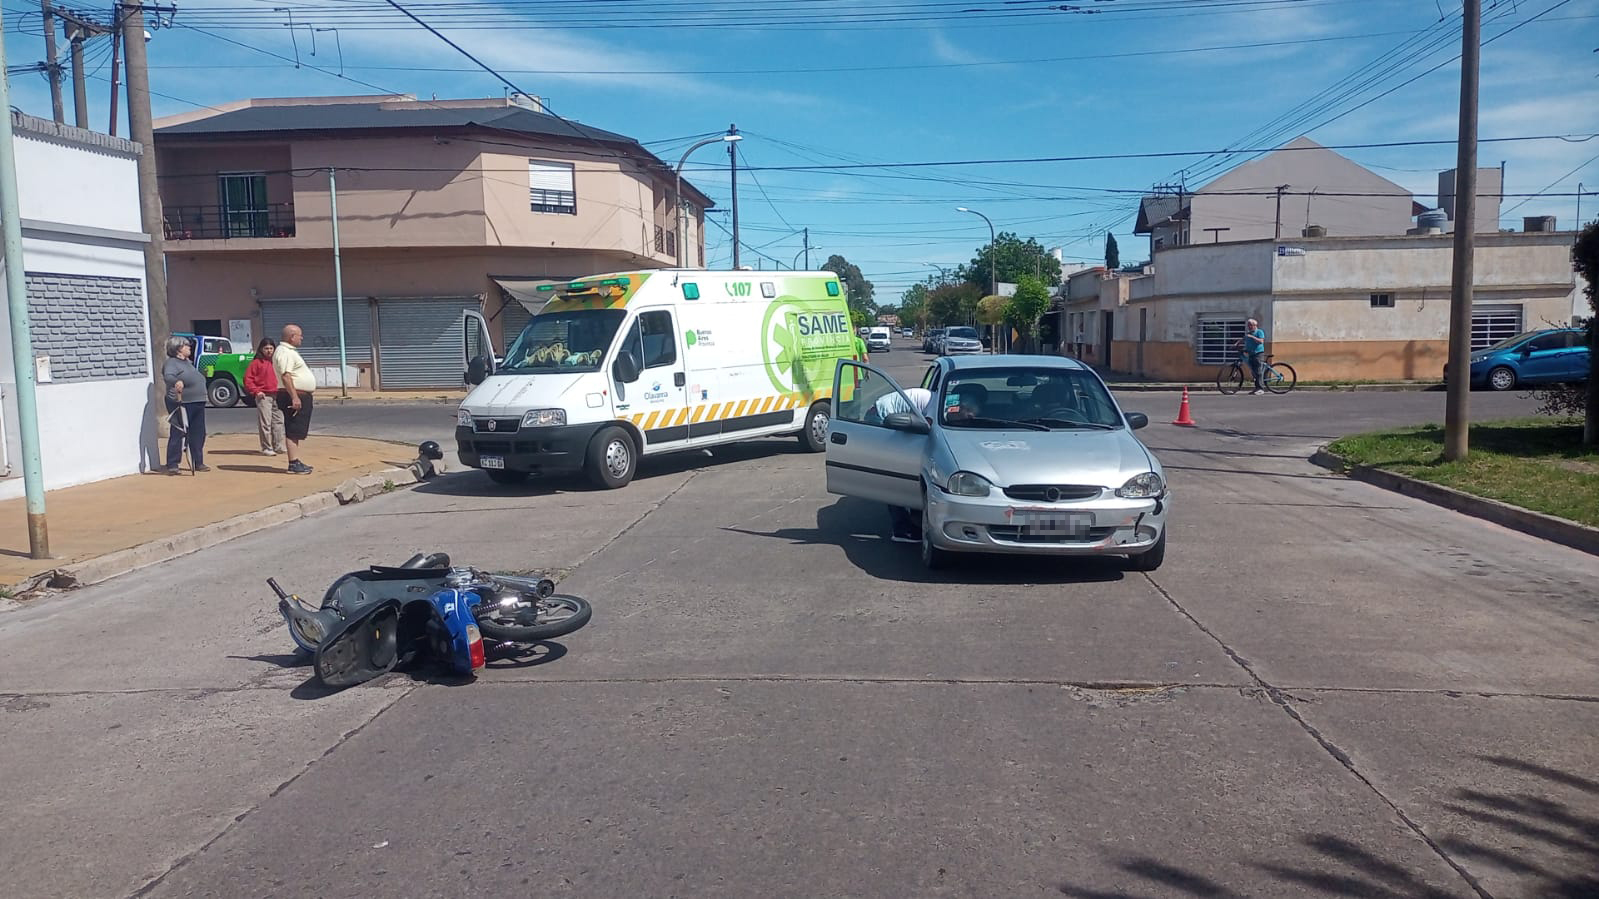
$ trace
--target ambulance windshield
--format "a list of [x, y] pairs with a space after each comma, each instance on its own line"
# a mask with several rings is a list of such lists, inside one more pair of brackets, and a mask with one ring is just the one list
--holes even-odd
[[532, 319], [508, 350], [499, 373], [568, 372], [576, 373], [598, 371], [608, 348], [625, 316], [625, 311], [618, 309], [580, 309], [538, 314]]

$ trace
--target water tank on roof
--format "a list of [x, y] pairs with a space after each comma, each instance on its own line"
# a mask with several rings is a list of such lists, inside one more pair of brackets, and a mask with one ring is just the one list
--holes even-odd
[[1524, 218], [1524, 232], [1552, 232], [1556, 230], [1556, 218], [1552, 216], [1530, 216]]
[[1417, 228], [1422, 229], [1436, 228], [1441, 230], [1446, 227], [1449, 221], [1448, 213], [1440, 208], [1436, 208], [1424, 211], [1417, 216]]
[[1308, 238], [1318, 238], [1325, 237], [1327, 232], [1324, 226], [1316, 224], [1306, 225], [1302, 232], [1302, 236]]

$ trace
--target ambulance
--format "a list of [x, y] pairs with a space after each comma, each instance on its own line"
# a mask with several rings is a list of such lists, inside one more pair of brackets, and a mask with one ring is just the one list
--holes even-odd
[[468, 394], [458, 410], [457, 447], [462, 464], [484, 470], [496, 483], [515, 484], [533, 475], [584, 474], [599, 487], [620, 488], [633, 480], [640, 457], [709, 447], [747, 439], [794, 435], [808, 452], [823, 452], [827, 439], [833, 378], [837, 361], [862, 356], [843, 290], [835, 273], [688, 270], [673, 269], [606, 274], [539, 288], [552, 298], [496, 360], [485, 319], [477, 312], [468, 312], [466, 340]]

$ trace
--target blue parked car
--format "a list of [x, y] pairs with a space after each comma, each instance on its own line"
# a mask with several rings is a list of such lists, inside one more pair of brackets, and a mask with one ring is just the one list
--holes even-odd
[[1484, 386], [1497, 391], [1509, 390], [1522, 385], [1586, 381], [1590, 368], [1590, 354], [1585, 331], [1579, 328], [1559, 328], [1523, 333], [1482, 350], [1474, 351], [1470, 358], [1470, 382], [1473, 387]]

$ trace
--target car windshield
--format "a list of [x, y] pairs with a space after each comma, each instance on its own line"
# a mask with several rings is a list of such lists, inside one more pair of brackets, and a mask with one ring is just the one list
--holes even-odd
[[945, 427], [992, 430], [1111, 430], [1125, 425], [1102, 382], [1089, 371], [1039, 367], [1006, 367], [954, 372], [946, 381], [939, 402], [939, 419]]
[[1536, 331], [1532, 331], [1519, 334], [1482, 349], [1472, 351], [1478, 353], [1490, 353], [1511, 347], [1523, 341], [1535, 336], [1540, 332]]
[[971, 327], [954, 327], [948, 329], [945, 333], [945, 337], [973, 340], [979, 340], [976, 329]]
[[553, 312], [535, 316], [508, 349], [499, 373], [564, 372], [598, 372], [605, 355], [625, 315], [624, 310], [596, 309]]

